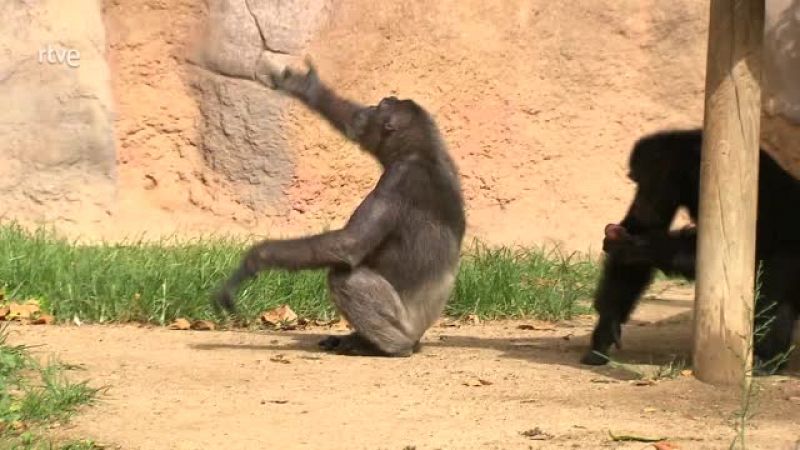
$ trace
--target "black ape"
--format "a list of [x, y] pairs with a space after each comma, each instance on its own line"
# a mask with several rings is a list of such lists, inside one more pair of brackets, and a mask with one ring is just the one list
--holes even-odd
[[376, 186], [356, 209], [344, 228], [304, 238], [288, 240], [267, 240], [252, 247], [216, 297], [216, 303], [230, 311], [234, 310], [233, 294], [242, 282], [267, 269], [295, 270], [329, 268], [329, 288], [336, 307], [354, 328], [354, 333], [345, 337], [332, 336], [319, 343], [325, 350], [364, 355], [408, 356], [418, 349], [420, 338], [441, 314], [453, 288], [458, 268], [461, 242], [465, 231], [465, 212], [457, 169], [449, 154], [432, 117], [414, 101], [387, 97], [374, 106], [362, 106], [339, 96], [318, 78], [316, 70], [311, 66], [306, 74], [287, 69], [281, 72], [270, 69], [273, 87], [289, 94], [314, 110], [381, 163], [384, 171]]
[[[670, 232], [669, 227], [678, 208], [685, 207], [693, 220], [697, 222], [702, 130], [693, 130], [660, 132], [640, 139], [633, 148], [630, 159], [630, 178], [637, 184], [636, 195], [625, 217], [619, 225], [610, 224], [605, 229], [604, 249], [607, 254], [603, 274], [596, 293], [595, 304], [599, 319], [592, 336], [591, 349], [581, 360], [583, 364], [602, 365], [608, 360], [604, 357], [612, 345], [621, 346], [621, 324], [627, 321], [640, 295], [650, 283], [655, 269], [694, 280], [695, 274], [696, 235], [694, 227]], [[756, 311], [756, 329], [765, 328], [765, 333], [755, 344], [755, 367], [761, 372], [773, 372], [783, 367], [774, 360], [791, 349], [794, 323], [800, 313], [800, 182], [782, 169], [763, 149], [760, 154], [758, 209], [756, 237], [756, 258], [762, 265], [761, 288]]]
[[660, 230], [634, 235], [627, 232], [622, 226], [609, 223], [606, 227], [602, 250], [617, 262], [633, 265], [649, 265], [661, 271], [670, 276], [681, 276], [691, 280], [695, 279], [695, 265], [697, 238], [697, 229], [693, 225], [679, 230], [665, 231]]

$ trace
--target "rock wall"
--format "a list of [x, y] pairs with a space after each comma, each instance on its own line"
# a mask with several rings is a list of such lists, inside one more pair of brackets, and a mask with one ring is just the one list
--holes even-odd
[[199, 66], [192, 83], [197, 92], [202, 115], [201, 148], [208, 165], [238, 187], [237, 195], [244, 205], [260, 213], [276, 211], [275, 206], [283, 201], [284, 191], [293, 174], [294, 160], [287, 137], [287, 128], [300, 125], [286, 114], [287, 98], [258, 84], [226, 78], [221, 75], [250, 77], [255, 73], [257, 60], [265, 58], [274, 64], [285, 64], [292, 61], [292, 55], [301, 55], [330, 11], [329, 2], [324, 0], [266, 1], [244, 0], [210, 0], [205, 32], [189, 60]]
[[[344, 95], [369, 104], [388, 94], [415, 99], [435, 116], [460, 170], [468, 206], [468, 234], [493, 243], [537, 245], [555, 241], [570, 250], [597, 249], [604, 224], [620, 219], [633, 193], [625, 174], [629, 148], [641, 134], [666, 128], [697, 126], [702, 123], [708, 5], [702, 0], [601, 0], [585, 2], [451, 0], [398, 2], [377, 6], [373, 0], [112, 0], [76, 2], [0, 0], [0, 10], [8, 26], [0, 31], [0, 88], [0, 100], [15, 106], [0, 113], [0, 130], [8, 137], [0, 146], [0, 211], [47, 220], [85, 235], [108, 238], [213, 232], [299, 235], [341, 225], [380, 174], [376, 163], [297, 102], [239, 77], [249, 77], [259, 57], [280, 64], [312, 56], [324, 79]], [[797, 136], [798, 0], [769, 0], [767, 10], [768, 76], [765, 93], [764, 141], [786, 167], [800, 167]], [[37, 63], [37, 50], [47, 44], [81, 51], [80, 67]]]
[[800, 177], [800, 0], [769, 0], [766, 5], [763, 95], [762, 136], [763, 145], [777, 157], [783, 166], [792, 172], [795, 176]]
[[766, 5], [765, 30], [764, 79], [764, 108], [771, 114], [779, 114], [783, 115], [793, 122], [800, 123], [800, 0], [769, 0]]
[[112, 131], [112, 104], [105, 53], [105, 33], [101, 12], [95, 0], [46, 0], [34, 2], [18, 0], [5, 0], [0, 3], [0, 15], [4, 23], [0, 30], [0, 104], [4, 106], [0, 114], [0, 209], [0, 215], [25, 221], [40, 221], [61, 223], [79, 218], [86, 221], [100, 220], [113, 205], [115, 189], [115, 146]]
[[[490, 2], [475, 0], [417, 1], [387, 4], [378, 9], [368, 0], [342, 0], [307, 48], [320, 69], [320, 76], [345, 95], [369, 104], [388, 94], [415, 99], [434, 115], [459, 167], [468, 207], [468, 234], [493, 243], [536, 245], [558, 241], [569, 249], [586, 250], [599, 244], [604, 224], [621, 218], [633, 188], [625, 177], [628, 151], [639, 134], [667, 127], [692, 126], [702, 122], [707, 7], [701, 1], [685, 0], [675, 2], [639, 1], [552, 2], [541, 0]], [[378, 173], [374, 164], [313, 115], [297, 110], [300, 126], [286, 131], [295, 154], [295, 173], [286, 194], [294, 208], [288, 215], [294, 224], [321, 223], [341, 224], [374, 182]]]

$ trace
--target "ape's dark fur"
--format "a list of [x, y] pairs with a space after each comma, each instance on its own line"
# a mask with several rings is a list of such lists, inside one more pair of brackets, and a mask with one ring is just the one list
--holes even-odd
[[335, 305], [356, 331], [348, 337], [332, 336], [319, 343], [323, 348], [347, 353], [398, 356], [408, 356], [417, 349], [420, 338], [440, 315], [452, 290], [458, 268], [460, 248], [465, 229], [465, 212], [457, 170], [447, 151], [434, 121], [426, 111], [413, 101], [387, 97], [376, 106], [363, 106], [340, 97], [321, 81], [312, 65], [306, 74], [287, 69], [271, 74], [273, 86], [304, 102], [381, 163], [384, 171], [376, 186], [357, 208], [343, 229], [294, 240], [268, 240], [253, 246], [217, 297], [217, 304], [234, 311], [233, 295], [240, 284], [263, 270], [274, 268], [293, 270], [329, 268], [329, 288]]
[[[677, 208], [685, 206], [693, 220], [697, 221], [702, 130], [663, 132], [644, 137], [635, 144], [630, 159], [630, 178], [637, 184], [636, 195], [626, 215], [620, 224], [607, 226], [604, 248], [607, 254], [602, 277], [596, 293], [595, 304], [599, 319], [592, 336], [591, 349], [582, 359], [583, 364], [602, 365], [608, 360], [604, 357], [613, 343], [620, 347], [621, 325], [628, 320], [638, 298], [652, 280], [654, 269], [695, 279], [696, 230], [692, 228], [676, 231], [668, 231]], [[800, 313], [800, 182], [785, 171], [762, 150], [760, 154], [756, 263], [762, 262], [761, 295], [757, 301], [756, 329], [765, 328], [764, 336], [755, 340], [755, 365], [761, 372], [772, 372], [781, 368], [774, 360], [790, 350], [794, 323]]]

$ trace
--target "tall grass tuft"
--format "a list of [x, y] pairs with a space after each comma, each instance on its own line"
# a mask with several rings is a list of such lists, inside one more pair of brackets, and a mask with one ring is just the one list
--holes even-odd
[[588, 304], [580, 301], [591, 296], [595, 281], [599, 273], [597, 264], [587, 257], [573, 253], [565, 254], [556, 249], [489, 247], [477, 241], [468, 249], [463, 258], [454, 297], [448, 305], [448, 313], [452, 315], [473, 314], [488, 318], [512, 318], [533, 317], [545, 320], [558, 320], [569, 319], [575, 315], [589, 312]]
[[93, 403], [99, 390], [88, 386], [87, 382], [72, 383], [65, 375], [65, 365], [52, 359], [45, 363], [40, 362], [30, 354], [28, 347], [21, 345], [12, 345], [8, 342], [9, 326], [0, 322], [0, 449], [55, 448], [40, 437], [42, 428], [55, 421], [67, 421], [81, 406]]
[[[82, 245], [58, 236], [51, 230], [40, 228], [29, 231], [15, 223], [0, 225], [0, 285], [8, 298], [22, 299], [35, 298], [59, 320], [69, 320], [76, 316], [88, 322], [124, 322], [131, 321], [166, 324], [178, 317], [197, 319], [214, 319], [209, 296], [235, 268], [249, 241], [227, 237], [208, 237], [182, 241], [175, 239]], [[455, 316], [474, 314], [490, 318], [527, 316], [544, 319], [565, 319], [586, 309], [578, 300], [588, 297], [598, 271], [596, 264], [586, 258], [538, 249], [491, 248], [476, 242], [464, 255], [454, 295], [446, 312]], [[237, 296], [237, 303], [244, 316], [252, 317], [265, 310], [286, 304], [306, 318], [331, 318], [334, 312], [327, 295], [324, 271], [307, 271], [297, 272], [271, 271], [244, 285]]]

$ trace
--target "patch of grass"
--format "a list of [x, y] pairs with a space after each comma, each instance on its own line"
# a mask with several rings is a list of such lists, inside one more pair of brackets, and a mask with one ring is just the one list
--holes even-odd
[[[181, 241], [174, 239], [147, 242], [138, 241], [116, 244], [78, 245], [44, 228], [28, 231], [14, 223], [0, 225], [0, 287], [4, 287], [10, 298], [37, 298], [43, 307], [62, 321], [77, 317], [88, 322], [133, 321], [166, 324], [178, 317], [214, 319], [209, 296], [235, 268], [248, 243], [244, 240], [225, 237], [212, 237]], [[526, 316], [542, 319], [566, 319], [589, 310], [578, 301], [589, 296], [599, 270], [595, 263], [575, 254], [565, 255], [555, 250], [492, 248], [476, 243], [464, 255], [454, 295], [446, 311], [450, 315], [459, 316], [473, 314], [489, 318]], [[312, 319], [329, 319], [335, 314], [326, 289], [324, 270], [299, 272], [271, 271], [244, 285], [237, 295], [237, 304], [245, 317], [254, 317], [265, 310], [287, 304], [300, 315]]]
[[[149, 242], [137, 241], [114, 244], [80, 245], [58, 236], [50, 230], [42, 228], [29, 232], [15, 224], [0, 226], [0, 283], [4, 284], [8, 298], [38, 298], [43, 308], [62, 320], [78, 316], [82, 321], [95, 322], [118, 321], [137, 321], [164, 325], [181, 316], [204, 319], [214, 318], [209, 301], [211, 294], [236, 266], [245, 247], [245, 242], [223, 237], [181, 241], [170, 239]], [[323, 272], [309, 272], [290, 273], [275, 271], [243, 286], [238, 295], [237, 304], [244, 315], [253, 316], [265, 309], [287, 303], [299, 314], [311, 317], [328, 317], [333, 311], [327, 300]]]
[[671, 362], [658, 366], [654, 371], [651, 378], [655, 380], [674, 379], [681, 375], [681, 374], [687, 367], [687, 362], [683, 359], [673, 359]]
[[[42, 428], [55, 421], [66, 421], [81, 406], [91, 403], [98, 390], [88, 386], [86, 382], [75, 383], [68, 380], [64, 375], [64, 366], [53, 360], [43, 364], [31, 356], [26, 346], [8, 344], [8, 325], [3, 323], [0, 327], [0, 449], [19, 449], [62, 448], [40, 436]], [[92, 448], [72, 446], [67, 448]]]
[[78, 440], [59, 442], [55, 442], [33, 433], [29, 432], [25, 432], [19, 436], [6, 442], [0, 442], [0, 450], [97, 450], [109, 448], [110, 447], [98, 444], [91, 440]]
[[[747, 433], [750, 421], [756, 414], [758, 395], [763, 389], [762, 383], [758, 378], [753, 378], [756, 367], [748, 367], [747, 361], [742, 360], [743, 369], [743, 375], [740, 381], [741, 392], [740, 397], [740, 408], [733, 415], [733, 427], [736, 434], [728, 448], [732, 449], [739, 448], [743, 450], [747, 448]], [[753, 333], [748, 339], [748, 352], [753, 353], [756, 341], [764, 337], [767, 330], [772, 324], [774, 318], [769, 319], [762, 323], [762, 319], [772, 314], [777, 306], [776, 302], [770, 302], [758, 313], [750, 310], [750, 315], [754, 320], [754, 328]], [[756, 301], [769, 301], [761, 298], [762, 292], [763, 262], [759, 262], [757, 268], [754, 296]], [[763, 362], [769, 365], [781, 365], [788, 362], [789, 356], [795, 350], [793, 345], [786, 352], [778, 355], [771, 360]]]
[[454, 295], [446, 311], [451, 315], [476, 314], [485, 318], [533, 317], [545, 320], [564, 320], [590, 311], [587, 304], [580, 301], [591, 296], [599, 272], [597, 264], [584, 256], [575, 254], [565, 254], [555, 249], [523, 248], [513, 249], [505, 247], [491, 248], [479, 242], [475, 242], [464, 255]]
[[601, 355], [607, 360], [609, 367], [627, 372], [636, 380], [651, 381], [671, 380], [677, 378], [687, 367], [686, 361], [680, 358], [674, 358], [669, 362], [664, 364], [647, 367], [643, 367], [632, 364], [622, 363], [611, 358], [605, 355]]

